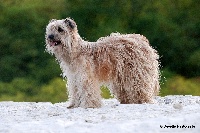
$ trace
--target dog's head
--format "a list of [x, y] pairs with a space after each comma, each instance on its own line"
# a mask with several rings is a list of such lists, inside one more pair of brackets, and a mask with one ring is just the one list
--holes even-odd
[[52, 19], [49, 23], [46, 28], [46, 33], [45, 37], [46, 41], [46, 50], [51, 53], [54, 54], [54, 53], [56, 49], [60, 49], [64, 47], [66, 48], [64, 49], [71, 49], [71, 47], [74, 37], [74, 35], [78, 34], [77, 27], [76, 23], [71, 19], [69, 18], [65, 18], [67, 19], [58, 20]]

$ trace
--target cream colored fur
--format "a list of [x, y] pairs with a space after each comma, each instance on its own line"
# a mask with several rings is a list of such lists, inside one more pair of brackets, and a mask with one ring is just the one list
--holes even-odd
[[46, 29], [46, 50], [55, 56], [59, 63], [64, 77], [67, 77], [70, 102], [69, 108], [81, 107], [86, 108], [97, 108], [102, 106], [100, 86], [103, 84], [108, 86], [111, 92], [122, 104], [143, 103], [153, 103], [154, 96], [158, 95], [160, 87], [159, 84], [159, 63], [158, 61], [159, 57], [156, 51], [149, 45], [149, 41], [143, 36], [139, 34], [125, 34], [113, 33], [109, 36], [101, 38], [95, 42], [84, 41], [78, 33], [76, 22], [69, 18], [61, 20], [51, 20]]

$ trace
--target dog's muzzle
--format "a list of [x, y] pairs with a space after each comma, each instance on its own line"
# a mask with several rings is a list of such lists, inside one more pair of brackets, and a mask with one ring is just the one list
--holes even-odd
[[53, 36], [52, 34], [48, 36], [48, 38], [50, 46], [56, 46], [61, 44], [61, 41], [60, 40], [56, 40], [54, 34]]

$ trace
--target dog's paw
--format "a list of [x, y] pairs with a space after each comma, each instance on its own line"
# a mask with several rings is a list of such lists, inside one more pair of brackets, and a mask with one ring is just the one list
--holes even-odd
[[66, 108], [71, 109], [75, 108], [75, 105], [73, 104], [71, 104]]

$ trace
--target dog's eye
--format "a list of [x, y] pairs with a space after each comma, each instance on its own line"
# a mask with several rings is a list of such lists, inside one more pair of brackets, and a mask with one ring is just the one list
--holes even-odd
[[63, 32], [64, 30], [60, 27], [58, 27], [58, 32]]

